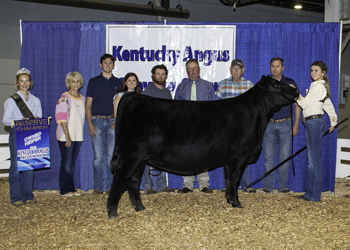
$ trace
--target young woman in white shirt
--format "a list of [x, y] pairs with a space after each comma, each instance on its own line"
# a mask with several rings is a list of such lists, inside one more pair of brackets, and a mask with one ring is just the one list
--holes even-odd
[[[23, 68], [18, 70], [16, 76], [16, 81], [15, 85], [17, 90], [16, 94], [22, 99], [26, 107], [30, 110], [29, 114], [34, 117], [24, 117], [21, 111], [12, 97], [8, 98], [4, 105], [3, 124], [6, 126], [11, 126], [11, 121], [23, 120], [31, 118], [42, 118], [42, 112], [41, 103], [38, 98], [31, 94], [29, 90], [32, 88], [33, 84], [29, 69]], [[21, 172], [17, 172], [17, 154], [16, 131], [15, 126], [13, 126], [10, 131], [9, 139], [9, 143], [11, 159], [11, 163], [9, 171], [9, 177], [10, 195], [11, 203], [16, 206], [33, 203], [34, 194], [33, 193], [33, 170], [29, 170]]]
[[337, 123], [337, 115], [331, 100], [330, 83], [327, 74], [327, 67], [325, 63], [321, 61], [316, 61], [311, 66], [310, 74], [313, 81], [310, 86], [309, 90], [305, 97], [300, 96], [297, 100], [298, 105], [303, 109], [303, 118], [306, 131], [306, 139], [308, 159], [308, 166], [305, 189], [306, 191], [304, 195], [299, 197], [298, 198], [310, 201], [320, 201], [322, 188], [322, 138], [326, 129], [326, 125], [323, 117], [324, 111], [327, 113], [330, 120], [331, 125], [329, 128], [329, 133], [333, 132]]

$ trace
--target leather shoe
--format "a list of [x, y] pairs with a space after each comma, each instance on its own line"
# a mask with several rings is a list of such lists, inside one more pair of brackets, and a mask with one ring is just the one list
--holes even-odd
[[20, 200], [21, 201], [17, 201], [12, 204], [15, 206], [20, 206], [24, 205], [24, 202]]
[[184, 188], [177, 191], [177, 193], [184, 193], [193, 192], [193, 191], [185, 187]]
[[150, 189], [146, 189], [144, 193], [146, 195], [152, 194], [156, 194], [157, 192], [152, 188], [148, 188]]
[[213, 191], [209, 189], [207, 188], [209, 187], [204, 187], [201, 191], [201, 192], [208, 193], [213, 193]]
[[243, 191], [243, 192], [250, 193], [256, 193], [256, 190], [249, 188], [244, 190]]
[[288, 193], [292, 192], [288, 189], [284, 189], [284, 190], [280, 192], [282, 193]]
[[103, 192], [97, 189], [95, 191], [94, 190], [92, 194], [94, 195], [98, 195], [103, 194]]
[[296, 196], [297, 199], [303, 200], [310, 201], [310, 200], [306, 198], [302, 195], [300, 196]]
[[167, 187], [162, 190], [159, 191], [162, 192], [169, 192], [167, 193], [171, 192], [175, 192], [175, 190], [168, 187]]

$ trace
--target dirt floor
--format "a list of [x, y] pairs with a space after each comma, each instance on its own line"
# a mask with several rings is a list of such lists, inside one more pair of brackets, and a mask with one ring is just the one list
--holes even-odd
[[161, 193], [141, 197], [146, 210], [137, 212], [132, 208], [127, 194], [123, 195], [119, 208], [119, 217], [109, 221], [106, 210], [107, 195], [93, 195], [91, 190], [78, 197], [62, 197], [57, 190], [34, 191], [36, 203], [16, 207], [10, 204], [8, 178], [0, 178], [0, 249], [7, 249], [350, 249], [350, 180], [336, 179], [335, 193], [323, 192], [321, 202], [308, 202], [295, 198], [302, 193], [278, 194], [249, 194], [240, 192], [239, 196], [243, 209], [234, 208], [226, 203], [222, 190], [216, 190], [211, 194], [201, 193], [197, 190], [189, 194]]

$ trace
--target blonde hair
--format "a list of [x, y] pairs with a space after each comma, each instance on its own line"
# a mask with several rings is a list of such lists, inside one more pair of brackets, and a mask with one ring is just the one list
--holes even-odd
[[71, 72], [66, 75], [65, 84], [66, 82], [66, 86], [69, 90], [71, 87], [71, 85], [70, 84], [73, 79], [79, 80], [81, 84], [80, 88], [79, 89], [83, 87], [84, 85], [84, 81], [82, 75], [78, 72]]
[[327, 75], [327, 69], [328, 71], [326, 64], [324, 62], [320, 61], [316, 61], [310, 66], [316, 66], [320, 67], [320, 68], [324, 74], [323, 79], [324, 81], [325, 79], [327, 92], [326, 98], [331, 98], [330, 84], [329, 79]]

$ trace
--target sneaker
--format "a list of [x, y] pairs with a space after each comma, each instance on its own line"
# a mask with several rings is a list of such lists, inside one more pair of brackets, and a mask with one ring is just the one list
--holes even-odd
[[25, 201], [25, 204], [34, 204], [36, 202], [33, 200], [29, 200]]
[[61, 195], [63, 196], [68, 197], [71, 197], [75, 195], [74, 192], [70, 192], [65, 194]]
[[273, 193], [268, 190], [269, 189], [264, 188], [263, 189], [259, 189], [258, 192], [259, 193]]
[[241, 190], [246, 193], [256, 193], [256, 190], [252, 189], [253, 188], [250, 188], [246, 189]]
[[167, 187], [162, 190], [159, 191], [161, 192], [175, 192], [175, 190], [168, 187]]
[[24, 205], [24, 202], [20, 200], [21, 201], [17, 201], [12, 204], [15, 206], [20, 206]]
[[284, 189], [284, 190], [280, 192], [282, 193], [291, 193], [292, 191], [288, 189]]
[[150, 189], [146, 189], [144, 193], [146, 195], [152, 194], [156, 194], [157, 192], [152, 188], [148, 188]]
[[77, 191], [76, 190], [73, 194], [75, 195], [73, 196], [81, 196], [83, 194]]
[[103, 193], [103, 192], [97, 189], [98, 190], [93, 191], [93, 193], [91, 194], [95, 195], [99, 195]]
[[201, 191], [201, 192], [208, 193], [213, 193], [213, 191], [209, 189], [207, 188], [209, 187], [204, 187]]
[[177, 193], [184, 193], [193, 192], [193, 190], [191, 190], [188, 188], [184, 187], [184, 188], [177, 191]]

